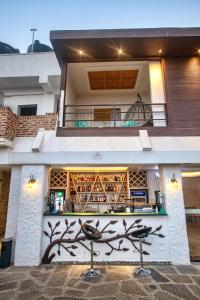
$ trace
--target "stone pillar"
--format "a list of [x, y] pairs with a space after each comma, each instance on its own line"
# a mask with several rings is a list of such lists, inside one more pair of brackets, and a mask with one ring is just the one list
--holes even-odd
[[21, 167], [13, 167], [11, 173], [10, 187], [8, 204], [7, 219], [6, 225], [5, 238], [12, 238], [13, 241], [12, 246], [12, 255], [11, 260], [13, 263], [14, 259], [14, 256], [16, 240], [17, 229], [18, 217], [19, 199], [20, 195], [21, 177]]
[[[183, 193], [182, 185], [181, 170], [179, 165], [165, 165], [159, 166], [160, 178], [160, 190], [164, 193], [168, 222], [168, 230], [169, 249], [171, 261], [174, 264], [181, 264], [183, 265], [190, 264], [190, 259], [188, 241], [186, 225], [185, 213]], [[177, 181], [177, 184], [172, 184], [171, 180], [174, 174]]]
[[151, 103], [153, 104], [157, 104], [152, 106], [153, 118], [153, 125], [156, 126], [166, 126], [166, 116], [164, 111], [165, 107], [165, 98], [163, 80], [162, 70], [160, 61], [154, 61], [149, 63], [149, 69], [150, 83], [151, 99]]
[[[22, 167], [21, 182], [20, 196], [19, 201], [19, 206], [18, 221], [16, 243], [15, 258], [14, 262], [16, 266], [38, 266], [41, 262], [43, 220], [43, 214], [45, 205], [45, 201], [44, 199], [47, 194], [48, 182], [48, 176], [47, 167], [43, 165], [27, 165]], [[30, 186], [28, 183], [31, 174], [37, 181]]]

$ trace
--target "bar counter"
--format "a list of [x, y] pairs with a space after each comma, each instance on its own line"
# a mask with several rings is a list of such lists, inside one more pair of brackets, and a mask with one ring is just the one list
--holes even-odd
[[170, 263], [171, 259], [169, 252], [168, 227], [168, 216], [166, 212], [158, 213], [154, 213], [150, 212], [146, 213], [127, 213], [123, 212], [109, 213], [74, 212], [74, 213], [51, 214], [46, 212], [43, 218], [43, 263], [89, 263], [90, 259], [90, 241], [85, 236], [81, 227], [84, 223], [88, 224], [102, 233], [102, 238], [94, 242], [94, 251], [98, 252], [94, 259], [98, 263], [106, 264], [107, 263], [119, 264], [130, 263], [130, 264], [139, 262], [139, 240], [133, 237], [131, 233], [146, 226], [152, 228], [151, 232], [147, 238], [143, 240], [144, 258], [144, 262], [165, 263]]
[[52, 216], [56, 217], [61, 216], [65, 217], [68, 216], [94, 216], [98, 217], [101, 216], [105, 217], [110, 216], [114, 217], [117, 216], [157, 216], [155, 217], [163, 216], [167, 216], [167, 214], [166, 212], [158, 213], [148, 213], [150, 212], [142, 213], [135, 212], [131, 213], [122, 212], [120, 213], [100, 213], [82, 212], [68, 212], [53, 214], [45, 211], [44, 216]]

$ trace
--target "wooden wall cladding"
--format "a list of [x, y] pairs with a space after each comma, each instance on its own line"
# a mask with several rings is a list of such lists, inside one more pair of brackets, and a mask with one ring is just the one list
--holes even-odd
[[200, 57], [194, 57], [192, 58], [167, 58], [163, 60], [164, 73], [168, 106], [168, 123], [169, 127], [182, 128], [200, 128]]

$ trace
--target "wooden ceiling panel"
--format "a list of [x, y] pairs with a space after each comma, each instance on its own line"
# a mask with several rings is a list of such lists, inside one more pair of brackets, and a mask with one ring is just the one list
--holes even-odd
[[120, 70], [112, 71], [114, 70], [110, 71], [100, 71], [88, 72], [88, 76], [91, 90], [120, 89], [134, 89], [137, 79], [139, 70]]

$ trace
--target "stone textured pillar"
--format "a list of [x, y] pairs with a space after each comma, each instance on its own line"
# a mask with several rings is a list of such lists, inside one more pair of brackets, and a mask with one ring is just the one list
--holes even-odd
[[[166, 210], [168, 215], [168, 229], [169, 247], [171, 262], [174, 264], [181, 264], [183, 265], [190, 264], [189, 248], [188, 243], [188, 239], [187, 235], [185, 213], [184, 202], [182, 185], [181, 170], [179, 165], [165, 165], [167, 166], [161, 165], [163, 166], [159, 166], [160, 176], [160, 189], [164, 194], [166, 206]], [[174, 173], [178, 183], [175, 187], [171, 181], [171, 180]]]
[[[44, 199], [47, 194], [47, 188], [48, 178], [47, 167], [43, 165], [27, 165], [22, 167], [21, 182], [21, 186], [19, 202], [18, 224], [17, 229], [16, 247], [15, 254], [15, 260], [14, 262], [16, 266], [38, 266], [41, 262], [42, 233], [43, 216], [45, 201]], [[30, 187], [28, 183], [31, 173], [37, 181]]]
[[12, 246], [12, 257], [11, 259], [13, 263], [14, 257], [15, 248], [17, 229], [18, 217], [19, 199], [20, 195], [21, 175], [21, 165], [20, 167], [16, 166], [18, 167], [13, 167], [11, 173], [10, 187], [8, 204], [7, 219], [6, 225], [5, 238], [12, 238], [13, 241]]

